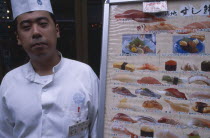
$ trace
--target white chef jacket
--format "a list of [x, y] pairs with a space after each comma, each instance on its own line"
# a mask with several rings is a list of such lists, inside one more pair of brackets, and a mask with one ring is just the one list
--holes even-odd
[[96, 131], [98, 103], [98, 78], [90, 67], [83, 63], [65, 58], [61, 58], [60, 63], [53, 68], [53, 74], [48, 76], [39, 76], [34, 70], [30, 62], [11, 71], [5, 75], [0, 88], [0, 138], [69, 138], [69, 127], [87, 120], [90, 121], [89, 128], [85, 129], [71, 138], [96, 138]]

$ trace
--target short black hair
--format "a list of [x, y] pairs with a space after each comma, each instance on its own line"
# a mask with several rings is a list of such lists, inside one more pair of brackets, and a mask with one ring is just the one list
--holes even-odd
[[[13, 22], [14, 32], [18, 33], [17, 32], [17, 16]], [[55, 25], [57, 24], [57, 22], [55, 16], [55, 15], [50, 12], [49, 11], [50, 16], [52, 19]], [[29, 13], [30, 13], [30, 12], [29, 11]]]
[[55, 16], [55, 15], [50, 12], [49, 11], [50, 16], [52, 19], [55, 25], [57, 24], [57, 22]]

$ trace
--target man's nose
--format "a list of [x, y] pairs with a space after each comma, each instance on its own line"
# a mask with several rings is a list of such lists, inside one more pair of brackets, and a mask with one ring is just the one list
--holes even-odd
[[33, 25], [33, 30], [32, 28], [33, 32], [32, 38], [34, 39], [37, 39], [41, 37], [42, 37], [40, 30], [38, 25]]

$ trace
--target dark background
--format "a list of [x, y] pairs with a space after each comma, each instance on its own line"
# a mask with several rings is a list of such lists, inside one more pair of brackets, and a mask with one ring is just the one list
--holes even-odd
[[[81, 61], [90, 65], [98, 76], [100, 72], [100, 66], [102, 31], [102, 26], [103, 6], [104, 0], [51, 0], [52, 7], [57, 21], [60, 26], [61, 38], [59, 38], [57, 48], [62, 53], [64, 57]], [[14, 33], [12, 19], [11, 5], [9, 0], [0, 0], [0, 82], [5, 74], [9, 71], [29, 61], [29, 59], [26, 54], [21, 47], [16, 44], [16, 39]]]

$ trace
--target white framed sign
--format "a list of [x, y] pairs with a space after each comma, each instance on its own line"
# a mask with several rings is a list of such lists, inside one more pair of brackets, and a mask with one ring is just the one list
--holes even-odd
[[99, 137], [110, 138], [150, 137], [161, 138], [175, 137], [179, 138], [186, 137], [198, 137], [205, 138], [209, 137], [210, 129], [210, 39], [210, 0], [187, 0], [167, 1], [167, 12], [161, 12], [149, 13], [143, 11], [143, 1], [137, 0], [130, 1], [110, 0], [105, 3], [104, 11], [103, 34], [103, 41], [101, 67], [100, 82], [100, 94], [99, 129]]

